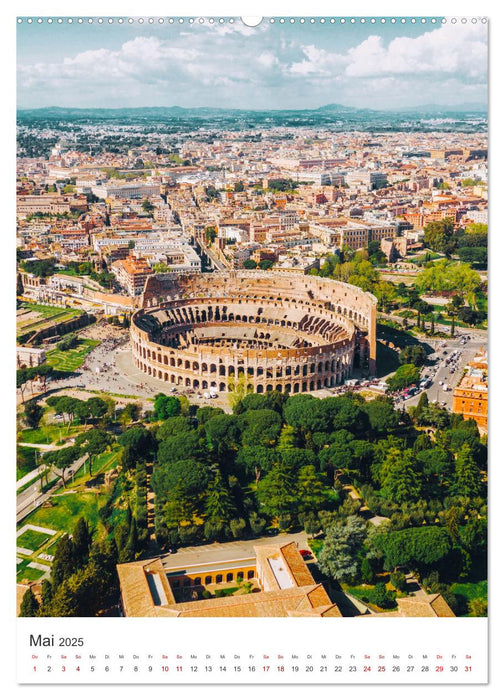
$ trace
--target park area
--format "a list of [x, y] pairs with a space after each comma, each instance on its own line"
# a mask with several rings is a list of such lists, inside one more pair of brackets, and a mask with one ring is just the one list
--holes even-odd
[[34, 582], [49, 575], [50, 569], [50, 562], [52, 561], [53, 555], [48, 552], [50, 548], [54, 550], [55, 545], [61, 534], [52, 528], [42, 527], [31, 524], [23, 524], [17, 533], [16, 548], [17, 559], [16, 560], [17, 582]]
[[64, 533], [72, 533], [79, 518], [84, 517], [91, 528], [101, 530], [98, 513], [107, 499], [106, 495], [94, 491], [75, 493], [62, 493], [52, 496], [50, 500], [27, 517], [23, 522], [17, 533], [16, 551], [17, 557], [17, 582], [33, 582], [50, 575], [51, 564], [55, 554], [57, 542]]
[[86, 356], [98, 345], [100, 341], [88, 339], [79, 339], [77, 346], [74, 348], [66, 350], [61, 350], [55, 349], [47, 353], [47, 363], [52, 366], [55, 370], [63, 372], [73, 372], [82, 365]]

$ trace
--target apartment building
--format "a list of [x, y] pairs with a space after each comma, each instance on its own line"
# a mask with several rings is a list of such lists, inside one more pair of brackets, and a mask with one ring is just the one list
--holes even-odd
[[126, 291], [129, 296], [136, 296], [142, 294], [146, 279], [151, 275], [155, 273], [145, 259], [141, 258], [136, 258], [132, 255], [123, 260], [118, 260], [112, 263], [111, 268], [112, 273], [116, 276], [117, 281], [122, 288]]

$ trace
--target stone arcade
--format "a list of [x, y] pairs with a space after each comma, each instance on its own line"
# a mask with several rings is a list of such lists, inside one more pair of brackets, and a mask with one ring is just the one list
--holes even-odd
[[146, 374], [174, 385], [195, 390], [215, 389], [220, 392], [229, 391], [235, 380], [243, 374], [256, 394], [274, 390], [298, 393], [336, 386], [347, 378], [356, 364], [373, 375], [376, 362], [376, 298], [352, 285], [328, 279], [284, 273], [241, 271], [158, 278], [154, 276], [147, 279], [142, 300], [142, 308], [132, 316], [131, 341], [134, 363]]

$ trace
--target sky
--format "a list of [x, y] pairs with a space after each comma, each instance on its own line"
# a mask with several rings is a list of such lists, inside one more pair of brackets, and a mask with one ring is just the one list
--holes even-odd
[[246, 27], [238, 17], [233, 23], [179, 21], [118, 23], [115, 17], [113, 23], [61, 22], [28, 24], [25, 20], [17, 25], [17, 104], [19, 109], [49, 106], [74, 107], [134, 107], [153, 106], [214, 107], [253, 109], [297, 109], [314, 108], [332, 103], [377, 109], [398, 108], [431, 104], [454, 105], [464, 103], [487, 104], [487, 25], [480, 22], [435, 22], [377, 23], [330, 23], [329, 17], [324, 23], [271, 23], [266, 17], [258, 27]]

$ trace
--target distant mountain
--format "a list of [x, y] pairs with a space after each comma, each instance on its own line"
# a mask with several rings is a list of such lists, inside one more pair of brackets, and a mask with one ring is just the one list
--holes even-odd
[[477, 103], [463, 103], [459, 105], [442, 105], [430, 104], [404, 108], [392, 108], [379, 110], [367, 108], [353, 107], [335, 103], [331, 103], [317, 108], [305, 109], [284, 109], [280, 110], [256, 109], [234, 109], [207, 107], [192, 107], [186, 108], [179, 106], [100, 108], [77, 108], [53, 106], [34, 109], [18, 109], [19, 116], [38, 118], [88, 118], [117, 119], [118, 117], [133, 118], [199, 117], [225, 115], [244, 116], [270, 113], [274, 114], [305, 115], [338, 115], [351, 117], [367, 116], [371, 118], [393, 113], [398, 114], [438, 114], [461, 113], [487, 113], [487, 106]]
[[463, 103], [456, 105], [450, 105], [428, 104], [405, 108], [397, 108], [386, 111], [392, 111], [398, 113], [432, 114], [437, 113], [441, 114], [452, 113], [487, 113], [488, 109], [486, 105], [479, 103]]
[[364, 113], [377, 114], [382, 110], [378, 110], [367, 108], [361, 108], [349, 106], [344, 105], [336, 103], [331, 103], [320, 107], [313, 110], [304, 110], [307, 111], [312, 111], [321, 113], [330, 113], [351, 114]]

